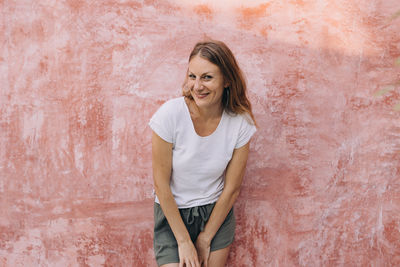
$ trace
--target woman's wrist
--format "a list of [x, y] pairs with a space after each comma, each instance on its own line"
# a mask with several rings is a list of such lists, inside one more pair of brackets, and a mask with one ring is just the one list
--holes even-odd
[[178, 247], [180, 245], [188, 244], [186, 243], [192, 243], [192, 241], [189, 235], [187, 236], [185, 236], [181, 238], [177, 238]]
[[199, 234], [197, 239], [202, 242], [207, 244], [210, 245], [213, 238], [211, 235], [204, 231], [203, 232], [199, 232], [201, 233]]

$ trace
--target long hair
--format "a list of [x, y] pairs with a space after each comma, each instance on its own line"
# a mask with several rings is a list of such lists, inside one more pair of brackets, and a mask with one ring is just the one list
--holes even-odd
[[[224, 88], [222, 99], [222, 105], [227, 111], [236, 114], [247, 114], [251, 119], [253, 124], [256, 125], [255, 119], [252, 111], [251, 104], [247, 96], [246, 91], [247, 91], [246, 82], [243, 74], [237, 63], [236, 59], [230, 49], [222, 41], [210, 40], [198, 42], [194, 47], [189, 57], [189, 62], [194, 56], [198, 55], [216, 65], [220, 68], [224, 79], [224, 83], [230, 84]], [[190, 92], [186, 87], [187, 81], [187, 74], [183, 86], [183, 96], [193, 100], [193, 98]]]

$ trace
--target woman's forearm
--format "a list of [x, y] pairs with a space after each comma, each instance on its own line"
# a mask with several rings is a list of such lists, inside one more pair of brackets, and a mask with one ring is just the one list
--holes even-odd
[[180, 266], [188, 266], [199, 267], [199, 261], [197, 252], [184, 223], [180, 215], [177, 205], [170, 189], [169, 184], [162, 183], [162, 189], [158, 186], [156, 186], [156, 192], [162, 209], [170, 227], [174, 235], [177, 242], [179, 259]]
[[160, 203], [160, 205], [164, 213], [177, 241], [178, 245], [186, 242], [191, 241], [190, 236], [183, 221], [181, 217], [176, 203], [174, 199], [171, 191], [169, 187], [161, 190], [156, 189], [156, 193]]
[[249, 142], [237, 150], [236, 148], [233, 154], [232, 159], [228, 165], [225, 176], [225, 183], [223, 191], [216, 204], [206, 225], [201, 237], [202, 238], [209, 243], [210, 243], [213, 238], [224, 221], [226, 217], [231, 209], [239, 194], [248, 156], [249, 148]]
[[172, 143], [169, 143], [160, 138], [156, 133], [153, 133], [152, 139], [153, 175], [155, 191], [160, 203], [160, 205], [169, 224], [178, 243], [188, 241], [190, 241], [190, 237], [181, 217], [178, 208], [171, 191], [170, 186], [170, 179], [172, 168]]
[[239, 190], [234, 191], [223, 191], [215, 206], [214, 207], [210, 217], [202, 233], [202, 237], [209, 243], [211, 243], [211, 241], [217, 232], [227, 216], [239, 194]]

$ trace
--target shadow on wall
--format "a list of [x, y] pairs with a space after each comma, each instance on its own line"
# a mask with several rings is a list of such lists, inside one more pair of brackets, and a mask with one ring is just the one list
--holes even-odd
[[[152, 245], [152, 190], [149, 118], [162, 102], [179, 94], [190, 50], [196, 41], [205, 35], [225, 41], [233, 50], [249, 81], [249, 93], [260, 128], [254, 137], [242, 192], [236, 206], [237, 226], [236, 238], [229, 260], [229, 266], [399, 266], [400, 176], [400, 149], [398, 116], [399, 94], [398, 74], [400, 51], [398, 29], [400, 12], [395, 13], [389, 23], [383, 14], [387, 6], [369, 14], [361, 4], [360, 15], [363, 43], [340, 31], [350, 26], [334, 17], [346, 12], [341, 5], [329, 7], [333, 17], [324, 18], [297, 8], [299, 4], [274, 2], [257, 6], [245, 6], [216, 14], [211, 5], [185, 6], [154, 1], [113, 3], [67, 1], [53, 5], [1, 2], [6, 23], [1, 25], [3, 29], [0, 84], [4, 86], [1, 91], [0, 136], [1, 148], [0, 175], [5, 178], [0, 181], [0, 266], [155, 266]], [[232, 24], [232, 14], [239, 14], [239, 20]]]

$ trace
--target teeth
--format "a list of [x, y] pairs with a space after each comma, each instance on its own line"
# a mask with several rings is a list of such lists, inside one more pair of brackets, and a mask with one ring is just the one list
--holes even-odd
[[196, 93], [198, 97], [204, 97], [208, 95], [210, 93], [205, 93], [199, 94], [201, 93]]

